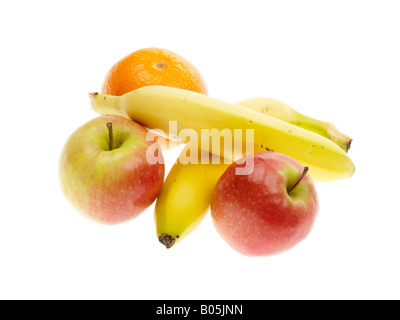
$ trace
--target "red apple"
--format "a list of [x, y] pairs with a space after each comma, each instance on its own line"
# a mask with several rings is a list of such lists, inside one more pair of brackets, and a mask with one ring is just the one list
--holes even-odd
[[236, 169], [245, 166], [246, 163], [239, 164], [235, 162], [226, 170], [219, 180], [213, 192], [211, 203], [211, 213], [214, 226], [223, 239], [234, 249], [240, 253], [250, 256], [265, 256], [279, 253], [293, 247], [306, 237], [311, 230], [318, 212], [318, 198], [314, 183], [307, 172], [308, 168], [304, 168], [298, 161], [284, 154], [269, 151], [246, 156], [243, 160], [247, 160], [251, 164], [249, 157], [254, 157], [254, 169], [249, 175], [238, 175]]
[[[101, 116], [90, 121], [79, 128], [71, 135], [62, 151], [59, 168], [60, 181], [63, 192], [72, 205], [86, 217], [96, 222], [104, 224], [114, 224], [126, 222], [136, 217], [146, 209], [157, 197], [162, 187], [164, 176], [164, 165], [163, 161], [148, 163], [146, 155], [147, 149], [155, 143], [146, 140], [147, 130], [135, 122], [120, 116]], [[158, 154], [158, 159], [162, 159], [162, 154]]]

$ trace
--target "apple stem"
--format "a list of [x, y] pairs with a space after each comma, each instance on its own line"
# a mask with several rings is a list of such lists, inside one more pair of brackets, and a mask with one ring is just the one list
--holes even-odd
[[110, 146], [110, 150], [113, 150], [114, 148], [113, 135], [113, 131], [112, 122], [109, 122], [106, 124], [108, 129], [109, 134]]
[[288, 194], [289, 193], [297, 186], [307, 173], [309, 169], [308, 167], [304, 167], [303, 173], [302, 174], [295, 184], [288, 190]]

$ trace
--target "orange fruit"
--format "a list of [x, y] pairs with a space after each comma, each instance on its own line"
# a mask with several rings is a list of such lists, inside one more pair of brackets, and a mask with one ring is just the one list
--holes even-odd
[[[134, 52], [123, 58], [113, 65], [106, 75], [102, 86], [101, 93], [111, 95], [119, 96], [144, 86], [154, 85], [158, 85], [174, 87], [189, 90], [203, 94], [207, 94], [207, 90], [204, 79], [196, 67], [186, 59], [179, 55], [171, 51], [165, 49], [151, 47], [153, 48], [145, 48]], [[156, 139], [164, 150], [181, 144], [174, 139], [171, 139], [158, 135], [153, 132]]]
[[118, 61], [108, 72], [102, 85], [101, 93], [104, 94], [119, 96], [144, 86], [155, 85], [169, 86], [188, 90], [204, 94], [207, 94], [205, 82], [200, 73], [194, 65], [181, 56], [171, 51], [160, 48], [145, 48], [132, 53]]

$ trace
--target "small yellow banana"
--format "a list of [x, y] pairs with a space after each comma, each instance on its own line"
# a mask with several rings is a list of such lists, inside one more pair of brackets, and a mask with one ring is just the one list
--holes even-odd
[[[91, 94], [92, 108], [101, 114], [119, 114], [127, 117], [150, 129], [161, 129], [171, 137], [170, 120], [176, 120], [176, 131], [180, 133], [186, 129], [191, 129], [198, 137], [202, 136], [203, 130], [208, 130], [209, 137], [220, 140], [222, 131], [230, 133], [232, 137], [238, 138], [241, 145], [240, 154], [226, 152], [225, 148], [212, 149], [213, 153], [232, 161], [239, 156], [243, 156], [243, 150], [251, 152], [258, 152], [266, 150], [272, 150], [286, 154], [301, 162], [305, 166], [309, 167], [311, 175], [315, 181], [329, 181], [347, 178], [353, 175], [355, 166], [344, 150], [330, 140], [310, 131], [250, 109], [187, 90], [161, 86], [146, 86], [121, 96], [114, 96], [98, 94]], [[235, 134], [237, 129], [246, 130], [246, 135], [239, 136]], [[192, 137], [178, 135], [186, 144]], [[247, 129], [255, 135], [247, 137]], [[209, 151], [207, 142], [206, 148], [201, 144], [203, 150]]]
[[156, 203], [155, 208], [154, 217], [158, 239], [163, 244], [168, 248], [180, 241], [194, 230], [202, 221], [209, 209], [211, 195], [215, 185], [220, 177], [229, 165], [222, 161], [218, 164], [213, 161], [212, 156], [207, 153], [209, 160], [209, 164], [200, 164], [201, 153], [199, 151], [199, 163], [195, 164], [191, 163], [183, 164], [179, 161], [186, 152], [185, 148], [169, 173], [164, 183]]

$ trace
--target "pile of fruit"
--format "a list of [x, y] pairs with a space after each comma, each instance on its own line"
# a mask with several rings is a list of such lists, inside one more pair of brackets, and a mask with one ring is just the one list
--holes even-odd
[[[158, 240], [169, 249], [195, 230], [209, 210], [216, 230], [233, 249], [247, 256], [265, 256], [279, 253], [295, 246], [310, 233], [318, 212], [318, 198], [314, 181], [332, 181], [353, 176], [355, 167], [348, 155], [351, 139], [337, 130], [333, 124], [305, 116], [279, 100], [268, 98], [254, 98], [234, 103], [225, 102], [208, 96], [205, 82], [199, 71], [186, 59], [168, 50], [157, 48], [146, 48], [132, 53], [115, 64], [106, 75], [101, 92], [90, 94], [92, 108], [101, 115], [76, 130], [67, 141], [61, 154], [59, 170], [61, 186], [66, 197], [82, 215], [98, 223], [107, 224], [125, 223], [138, 216], [155, 201], [155, 226]], [[165, 179], [163, 151], [185, 143], [181, 153]]]

